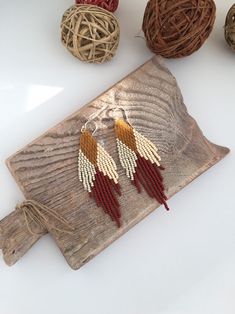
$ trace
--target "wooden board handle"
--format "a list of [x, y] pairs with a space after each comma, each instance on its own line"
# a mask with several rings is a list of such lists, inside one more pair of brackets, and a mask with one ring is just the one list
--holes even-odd
[[[32, 246], [32, 245], [42, 236], [30, 233], [27, 227], [23, 213], [17, 210], [15, 210], [7, 216], [0, 221], [0, 249], [2, 249], [4, 261], [10, 266], [16, 263]], [[46, 235], [46, 230], [45, 233]]]

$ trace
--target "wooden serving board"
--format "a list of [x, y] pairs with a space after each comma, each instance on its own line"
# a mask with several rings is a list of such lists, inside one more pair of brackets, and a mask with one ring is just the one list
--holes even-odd
[[[162, 159], [162, 163], [166, 169], [163, 173], [167, 196], [171, 196], [180, 190], [198, 176], [223, 158], [230, 150], [213, 144], [204, 137], [195, 120], [188, 114], [179, 89], [175, 79], [158, 58], [156, 56], [104, 93], [18, 152], [7, 160], [7, 164], [11, 172], [27, 199], [33, 199], [46, 205], [56, 211], [77, 228], [73, 235], [48, 229], [53, 237], [70, 266], [74, 269], [79, 268], [159, 206], [159, 204], [144, 192], [137, 194], [136, 190], [126, 177], [118, 159], [114, 134], [113, 121], [110, 117], [108, 108], [118, 105], [125, 109], [126, 113], [134, 127], [158, 146]], [[117, 163], [123, 194], [120, 198], [122, 217], [122, 226], [119, 230], [113, 221], [95, 203], [84, 190], [82, 184], [78, 181], [77, 161], [81, 128], [91, 114], [107, 105], [109, 106], [102, 114], [95, 137], [111, 155]], [[23, 215], [20, 211], [14, 211], [0, 222], [0, 247], [3, 251], [5, 261], [10, 265], [16, 262], [40, 237], [29, 233]]]

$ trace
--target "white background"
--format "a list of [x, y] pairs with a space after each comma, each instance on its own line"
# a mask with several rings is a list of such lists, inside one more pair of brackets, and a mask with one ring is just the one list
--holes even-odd
[[[234, 189], [235, 163], [233, 151], [235, 147], [235, 105], [234, 101], [235, 55], [226, 45], [223, 35], [223, 26], [226, 14], [234, 0], [217, 0], [217, 19], [212, 35], [200, 51], [185, 59], [165, 61], [177, 79], [189, 111], [193, 115], [208, 138], [213, 141], [231, 148], [231, 154], [175, 196], [169, 202], [172, 209], [169, 214], [160, 208], [77, 272], [70, 269], [50, 236], [45, 236], [14, 266], [10, 268], [5, 265], [0, 252], [0, 314], [78, 314], [170, 314], [235, 314], [235, 206]], [[151, 57], [143, 39], [134, 37], [140, 34], [143, 11], [146, 4], [146, 0], [121, 0], [117, 14], [121, 28], [121, 40], [117, 55], [111, 62], [101, 65], [90, 65], [82, 63], [70, 55], [61, 45], [59, 24], [62, 14], [73, 2], [68, 0], [20, 0], [10, 1], [0, 0], [0, 208], [0, 219], [7, 215], [23, 197], [4, 163], [7, 157], [93, 98]]]

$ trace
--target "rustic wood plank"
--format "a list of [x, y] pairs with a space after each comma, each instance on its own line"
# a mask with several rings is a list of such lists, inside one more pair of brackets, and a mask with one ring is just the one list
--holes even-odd
[[[149, 198], [145, 192], [138, 194], [125, 176], [118, 160], [112, 120], [109, 115], [110, 111], [106, 109], [102, 114], [102, 119], [95, 137], [108, 151], [117, 163], [123, 195], [120, 199], [122, 215], [122, 227], [117, 229], [115, 223], [110, 220], [109, 216], [104, 214], [102, 209], [97, 207], [94, 202], [83, 189], [82, 184], [78, 182], [77, 169], [77, 161], [80, 131], [83, 124], [92, 113], [107, 105], [112, 106], [118, 105], [125, 109], [129, 118], [138, 131], [157, 144], [166, 170], [163, 174], [166, 188], [166, 194], [170, 197], [224, 157], [230, 150], [211, 143], [204, 137], [195, 120], [188, 114], [175, 79], [159, 60], [155, 57], [93, 101], [79, 110], [7, 160], [7, 165], [26, 197], [40, 202], [56, 210], [76, 227], [76, 232], [72, 235], [52, 230], [50, 231], [70, 266], [74, 269], [79, 268], [159, 206], [155, 200]], [[29, 234], [20, 212], [15, 212], [0, 222], [0, 246], [3, 250], [6, 262], [10, 265], [17, 261], [39, 238]]]

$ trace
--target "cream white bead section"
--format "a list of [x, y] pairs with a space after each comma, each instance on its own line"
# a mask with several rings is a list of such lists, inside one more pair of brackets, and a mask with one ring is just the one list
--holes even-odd
[[156, 146], [149, 140], [134, 129], [133, 128], [133, 133], [135, 137], [137, 150], [141, 157], [145, 158], [146, 160], [150, 160], [152, 164], [156, 163], [159, 167], [160, 165], [161, 158], [157, 152], [158, 150]]
[[115, 163], [113, 159], [107, 152], [100, 144], [97, 144], [97, 164], [98, 168], [103, 174], [108, 176], [111, 179], [117, 184], [118, 182], [118, 177], [117, 168]]
[[137, 166], [136, 162], [137, 158], [137, 157], [134, 151], [133, 151], [126, 145], [121, 141], [118, 138], [117, 141], [117, 147], [120, 161], [122, 166], [126, 171], [126, 172], [127, 177], [134, 181], [134, 177], [135, 169]]
[[84, 189], [89, 192], [91, 192], [93, 186], [94, 186], [93, 182], [95, 179], [95, 177], [96, 171], [94, 166], [88, 159], [84, 154], [81, 149], [79, 149], [78, 162], [78, 171], [79, 181], [83, 183]]

